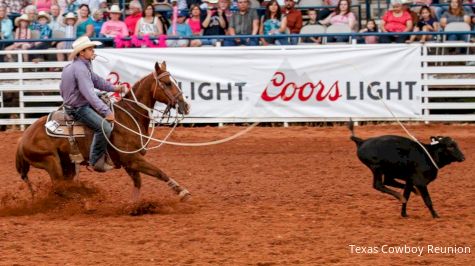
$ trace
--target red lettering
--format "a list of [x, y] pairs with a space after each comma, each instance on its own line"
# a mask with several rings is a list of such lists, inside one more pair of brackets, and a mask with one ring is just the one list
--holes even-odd
[[315, 100], [320, 102], [325, 100], [336, 101], [341, 97], [339, 89], [339, 81], [335, 81], [330, 87], [326, 86], [321, 79], [317, 83], [307, 82], [300, 86], [294, 82], [286, 81], [285, 73], [281, 72], [276, 72], [271, 80], [270, 84], [265, 88], [261, 95], [261, 99], [265, 101], [273, 101], [280, 98], [284, 101], [290, 101], [297, 95], [298, 99], [303, 102], [308, 101], [315, 93]]

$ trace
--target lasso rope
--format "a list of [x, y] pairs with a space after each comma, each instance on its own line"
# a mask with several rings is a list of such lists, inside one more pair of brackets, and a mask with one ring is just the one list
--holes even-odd
[[[172, 129], [167, 134], [164, 139], [160, 139], [152, 137], [157, 123], [160, 124], [153, 115], [153, 111], [161, 111], [154, 108], [151, 108], [138, 101], [133, 90], [130, 90], [134, 100], [124, 98], [123, 100], [134, 102], [136, 104], [141, 108], [147, 111], [148, 117], [151, 121], [152, 125], [152, 130], [150, 135], [143, 134], [139, 124], [133, 115], [124, 108], [114, 103], [113, 106], [118, 108], [129, 116], [133, 120], [139, 131], [136, 131], [117, 121], [114, 121], [114, 123], [124, 128], [128, 131], [140, 136], [141, 143], [141, 147], [135, 150], [128, 151], [121, 149], [113, 144], [105, 133], [104, 126], [105, 119], [103, 119], [101, 125], [103, 133], [109, 145], [119, 152], [127, 154], [131, 154], [139, 152], [143, 150], [150, 150], [158, 148], [165, 144], [177, 146], [186, 146], [191, 147], [206, 146], [220, 144], [227, 142], [244, 135], [260, 123], [261, 122], [255, 122], [245, 129], [233, 135], [223, 139], [212, 141], [196, 143], [190, 143], [167, 141], [178, 124], [180, 120], [178, 116], [175, 116]], [[151, 140], [161, 143], [159, 145], [151, 147], [147, 147]], [[164, 111], [164, 116], [160, 120], [164, 119], [166, 114]], [[144, 144], [144, 138], [148, 140]]]

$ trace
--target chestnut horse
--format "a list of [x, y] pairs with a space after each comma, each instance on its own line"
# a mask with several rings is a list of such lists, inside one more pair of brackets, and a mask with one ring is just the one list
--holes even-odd
[[[132, 101], [123, 100], [115, 104], [127, 110], [129, 115], [119, 108], [115, 108], [115, 120], [133, 130], [147, 133], [150, 125], [150, 119], [148, 111], [138, 105], [144, 105], [152, 109], [157, 101], [166, 104], [170, 107], [177, 107], [178, 113], [183, 114], [188, 114], [189, 106], [186, 102], [179, 87], [166, 68], [165, 61], [161, 64], [155, 63], [154, 71], [135, 83], [131, 89], [134, 95], [130, 92], [124, 97]], [[59, 138], [48, 136], [45, 130], [46, 116], [39, 119], [26, 129], [18, 144], [16, 158], [16, 169], [21, 174], [21, 178], [28, 184], [33, 197], [34, 193], [28, 175], [30, 165], [47, 171], [51, 178], [54, 185], [58, 181], [73, 180], [75, 173], [75, 164], [71, 162], [69, 156], [71, 148], [67, 138]], [[141, 173], [155, 177], [167, 183], [176, 194], [183, 200], [187, 199], [190, 195], [188, 191], [158, 168], [144, 159], [145, 150], [130, 154], [121, 153], [109, 147], [108, 152], [117, 169], [123, 167], [134, 183], [133, 196], [134, 201], [138, 200], [141, 184]], [[115, 125], [110, 138], [111, 143], [120, 149], [129, 151], [141, 149], [142, 145], [141, 137], [119, 125]], [[88, 129], [85, 137], [76, 138], [79, 149], [84, 158], [88, 161], [90, 145], [92, 141], [93, 131]], [[130, 116], [131, 114], [138, 123], [140, 131], [136, 123]], [[133, 102], [135, 98], [140, 104]]]

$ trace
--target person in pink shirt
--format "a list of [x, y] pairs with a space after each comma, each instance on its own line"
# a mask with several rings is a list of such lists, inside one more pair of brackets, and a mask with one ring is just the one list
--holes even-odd
[[118, 5], [112, 5], [109, 11], [110, 16], [110, 20], [106, 21], [103, 25], [100, 32], [103, 36], [107, 37], [114, 38], [117, 36], [125, 37], [130, 35], [127, 27], [125, 23], [123, 21], [119, 20], [121, 14], [121, 10], [120, 10]]
[[[334, 12], [333, 12], [323, 20], [318, 21], [323, 25], [347, 25], [350, 30], [353, 31], [356, 25], [356, 18], [353, 12], [350, 11], [351, 1], [349, 0], [340, 0], [337, 5]], [[349, 40], [349, 36], [328, 36], [328, 42], [346, 42]]]
[[[413, 27], [413, 22], [411, 16], [409, 12], [403, 10], [401, 0], [391, 0], [392, 10], [388, 10], [384, 15], [381, 21], [381, 32], [394, 32], [396, 33], [401, 32], [410, 32]], [[388, 35], [380, 36], [379, 41], [381, 43], [388, 43], [392, 42], [403, 43], [409, 38], [409, 35], [396, 35]]]
[[125, 18], [125, 23], [128, 29], [129, 33], [129, 35], [133, 35], [134, 34], [137, 22], [142, 18], [142, 8], [141, 4], [137, 1], [133, 0], [135, 1], [131, 1], [129, 5], [129, 9], [130, 15]]

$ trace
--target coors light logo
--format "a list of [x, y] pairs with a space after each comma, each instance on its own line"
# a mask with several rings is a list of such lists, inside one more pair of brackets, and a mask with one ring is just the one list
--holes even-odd
[[287, 71], [277, 71], [273, 76], [261, 94], [261, 100], [268, 102], [286, 101], [315, 102], [335, 102], [341, 100], [345, 100], [349, 101], [370, 99], [371, 100], [379, 100], [380, 98], [384, 100], [414, 100], [414, 91], [417, 81], [365, 81], [325, 80], [309, 81], [311, 80], [306, 74], [299, 76], [292, 70]]

